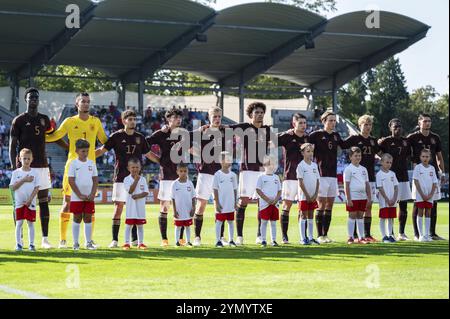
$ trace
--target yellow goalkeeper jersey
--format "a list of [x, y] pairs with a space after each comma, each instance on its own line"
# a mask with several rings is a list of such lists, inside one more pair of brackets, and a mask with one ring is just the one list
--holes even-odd
[[50, 134], [46, 134], [46, 142], [54, 142], [62, 138], [67, 135], [69, 140], [70, 148], [69, 146], [68, 162], [74, 159], [78, 158], [75, 145], [77, 140], [82, 139], [86, 139], [90, 144], [88, 158], [95, 162], [96, 159], [95, 154], [97, 137], [102, 144], [106, 143], [107, 138], [100, 120], [97, 117], [91, 116], [85, 121], [81, 119], [78, 114], [65, 120], [57, 130]]

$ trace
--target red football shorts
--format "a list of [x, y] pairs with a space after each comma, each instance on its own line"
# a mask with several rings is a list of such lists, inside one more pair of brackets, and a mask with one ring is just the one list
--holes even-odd
[[299, 210], [303, 212], [308, 211], [312, 211], [319, 207], [317, 201], [312, 202], [310, 203], [306, 201], [301, 201], [299, 206]]
[[422, 201], [424, 202], [416, 202], [415, 204], [417, 208], [424, 209], [432, 209], [433, 207], [433, 203]]
[[397, 218], [397, 208], [395, 207], [388, 207], [380, 209], [379, 214], [379, 218], [388, 219], [392, 219]]
[[146, 219], [126, 219], [125, 223], [128, 225], [143, 225], [147, 223]]
[[229, 221], [234, 221], [235, 219], [235, 213], [233, 212], [229, 213], [216, 213], [216, 221], [222, 221], [220, 222]]
[[365, 212], [366, 210], [367, 204], [367, 200], [352, 200], [353, 206], [351, 207], [346, 204], [346, 210], [349, 212]]
[[192, 225], [193, 223], [192, 219], [188, 219], [190, 220], [176, 220], [174, 221], [174, 225], [178, 227], [188, 227]]
[[266, 220], [275, 221], [279, 220], [279, 211], [277, 207], [273, 205], [269, 205], [268, 207], [260, 211], [259, 212], [259, 216], [262, 220]]
[[71, 200], [70, 205], [70, 212], [74, 214], [84, 214], [82, 213], [91, 214], [95, 214], [95, 203], [92, 201], [78, 201], [72, 202]]
[[31, 222], [35, 222], [36, 220], [36, 211], [34, 210], [28, 209], [30, 208], [26, 206], [22, 206], [22, 207], [16, 209], [16, 220], [26, 220]]

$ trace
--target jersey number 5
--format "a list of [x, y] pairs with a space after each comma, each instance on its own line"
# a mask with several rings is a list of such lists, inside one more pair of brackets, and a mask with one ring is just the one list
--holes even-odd
[[40, 126], [36, 125], [35, 128], [35, 134], [36, 136], [40, 135], [41, 130], [40, 132]]

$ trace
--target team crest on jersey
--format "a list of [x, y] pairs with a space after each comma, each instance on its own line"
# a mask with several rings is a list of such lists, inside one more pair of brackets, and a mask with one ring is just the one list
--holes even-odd
[[139, 145], [141, 142], [141, 141], [140, 137], [136, 137], [135, 141], [137, 142], [135, 143]]
[[407, 147], [407, 141], [403, 141], [403, 146], [406, 147]]
[[92, 166], [88, 166], [89, 171], [93, 171], [93, 167]]
[[317, 173], [317, 171], [314, 167], [313, 172], [313, 173]]
[[95, 130], [95, 125], [91, 124], [90, 126], [90, 130], [93, 131]]
[[44, 126], [45, 128], [45, 119], [41, 118], [40, 120], [41, 126]]
[[32, 123], [28, 122], [27, 121], [26, 126], [30, 126], [31, 124]]
[[371, 145], [374, 146], [375, 146], [375, 141], [374, 140], [370, 140]]
[[394, 177], [392, 175], [391, 180], [391, 182], [394, 182]]
[[433, 172], [430, 172], [430, 176], [433, 177]]
[[338, 139], [338, 138], [335, 134], [334, 136], [334, 139], [337, 143]]
[[144, 185], [140, 185], [140, 190], [143, 191], [144, 189]]
[[430, 142], [431, 140], [431, 144], [434, 144], [432, 145], [436, 144], [436, 140], [433, 138], [431, 138]]
[[192, 191], [192, 189], [189, 185], [189, 187], [187, 187], [187, 191], [190, 192]]

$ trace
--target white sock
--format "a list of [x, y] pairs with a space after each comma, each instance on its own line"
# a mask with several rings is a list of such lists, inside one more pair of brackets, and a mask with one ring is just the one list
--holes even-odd
[[189, 243], [191, 242], [191, 234], [190, 230], [191, 228], [192, 227], [189, 226], [185, 227], [186, 237], [186, 242]]
[[228, 221], [228, 227], [229, 237], [229, 241], [234, 241], [234, 221]]
[[130, 225], [126, 224], [125, 227], [125, 244], [130, 244], [131, 242], [131, 233], [132, 225]]
[[84, 223], [84, 227], [85, 237], [86, 243], [89, 243], [92, 239], [92, 223]]
[[29, 243], [30, 245], [34, 245], [35, 233], [35, 231], [34, 222], [27, 221], [28, 225], [28, 229]]
[[270, 221], [271, 229], [271, 238], [272, 242], [275, 242], [276, 241], [277, 231], [277, 222], [275, 221]]
[[418, 215], [417, 218], [417, 225], [420, 238], [421, 237], [423, 236], [423, 217], [422, 217]]
[[308, 238], [309, 240], [313, 240], [314, 238], [313, 234], [314, 230], [314, 220], [312, 219], [307, 219], [307, 224]]
[[427, 217], [425, 217], [425, 236], [428, 237], [430, 236], [430, 230], [431, 218]]
[[16, 243], [19, 245], [21, 245], [22, 241], [22, 229], [24, 220], [19, 220], [17, 221], [16, 222], [16, 227], [15, 231], [16, 239]]
[[262, 218], [261, 223], [261, 227], [260, 229], [261, 233], [261, 237], [262, 241], [266, 241], [267, 235], [266, 237], [267, 229], [268, 220], [263, 220]]
[[349, 218], [348, 221], [347, 226], [348, 230], [348, 234], [349, 238], [354, 238], [354, 234], [355, 226], [356, 221], [353, 219]]
[[175, 243], [178, 243], [180, 238], [181, 232], [181, 227], [177, 226], [175, 228]]
[[384, 218], [380, 218], [380, 229], [382, 237], [382, 238], [386, 237], [386, 219]]
[[74, 244], [79, 244], [79, 239], [80, 227], [80, 223], [73, 222], [72, 227], [73, 236], [73, 240]]
[[393, 236], [394, 218], [393, 220], [393, 218], [389, 218], [388, 221], [388, 227], [389, 237], [392, 236]]
[[137, 225], [138, 242], [139, 245], [144, 243], [144, 225]]
[[221, 237], [221, 229], [223, 222], [221, 221], [216, 221], [216, 225], [215, 229], [216, 235], [216, 243], [220, 241]]
[[300, 220], [300, 237], [302, 241], [304, 241], [306, 236], [306, 228], [307, 220], [306, 220], [302, 218]]
[[364, 219], [358, 219], [356, 220], [357, 222], [357, 231], [359, 239], [363, 239], [364, 237]]

